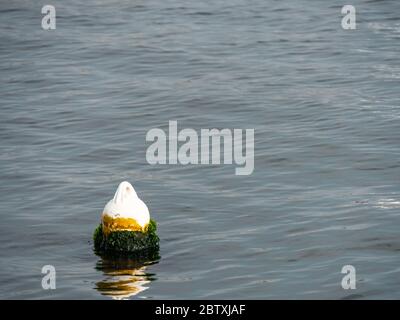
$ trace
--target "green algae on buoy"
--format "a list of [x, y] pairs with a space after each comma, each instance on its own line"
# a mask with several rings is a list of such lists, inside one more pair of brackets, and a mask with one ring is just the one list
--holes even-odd
[[110, 255], [119, 255], [123, 254], [139, 256], [153, 256], [158, 255], [159, 245], [159, 239], [156, 232], [157, 228], [156, 222], [150, 218], [149, 210], [145, 203], [138, 197], [132, 185], [128, 182], [124, 181], [119, 185], [114, 197], [106, 205], [102, 213], [100, 225], [95, 229], [93, 237], [95, 250], [99, 253]]

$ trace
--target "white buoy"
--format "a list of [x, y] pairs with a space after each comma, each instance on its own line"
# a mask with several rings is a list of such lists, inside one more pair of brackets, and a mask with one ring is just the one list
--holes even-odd
[[128, 182], [125, 181], [120, 183], [113, 199], [108, 202], [103, 210], [102, 219], [103, 233], [106, 235], [114, 231], [146, 231], [148, 225], [150, 221], [150, 216], [148, 208], [144, 202], [138, 197], [132, 185]]

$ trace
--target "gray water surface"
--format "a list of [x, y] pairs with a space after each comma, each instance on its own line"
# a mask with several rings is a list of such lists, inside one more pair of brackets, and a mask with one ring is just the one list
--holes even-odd
[[[38, 1], [13, 0], [0, 2], [0, 299], [107, 299], [118, 296], [122, 286], [130, 299], [210, 299], [214, 298], [287, 299], [400, 298], [400, 1], [351, 1], [357, 10], [357, 30], [343, 30], [341, 24], [343, 1], [221, 1], [134, 0]], [[179, 128], [255, 128], [255, 171], [250, 177], [234, 175], [235, 165], [151, 165], [146, 162], [146, 133], [153, 128], [168, 129], [168, 120], [177, 120]], [[146, 265], [102, 259], [92, 252], [92, 232], [99, 222], [102, 209], [123, 179], [131, 182], [158, 222], [161, 241], [161, 259]], [[57, 30], [45, 31], [41, 28], [41, 6], [53, 4], [57, 11]], [[341, 268], [349, 263], [357, 269], [357, 290], [343, 290]], [[57, 268], [57, 290], [43, 290], [41, 268], [49, 264]]]

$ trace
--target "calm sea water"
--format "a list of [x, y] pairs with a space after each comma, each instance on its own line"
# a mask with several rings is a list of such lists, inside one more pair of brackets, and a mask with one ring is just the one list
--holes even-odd
[[[400, 1], [351, 1], [357, 11], [357, 30], [341, 29], [341, 1], [207, 1], [147, 0], [27, 1], [1, 1], [0, 13], [0, 299], [107, 299], [118, 297], [137, 299], [285, 298], [289, 299], [400, 298]], [[255, 128], [255, 170], [251, 176], [236, 176], [232, 165], [211, 166], [149, 165], [146, 161], [146, 131], [158, 127], [167, 130], [169, 120], [178, 120], [178, 128]], [[123, 179], [131, 182], [158, 222], [161, 241], [160, 260], [147, 263], [103, 259], [93, 254], [91, 238], [103, 208]], [[44, 32], [41, 27], [41, 7], [49, 2], [57, 9], [57, 30]], [[49, 263], [57, 269], [57, 290], [43, 290], [41, 268]], [[343, 290], [341, 268], [349, 264], [356, 268], [357, 290]]]

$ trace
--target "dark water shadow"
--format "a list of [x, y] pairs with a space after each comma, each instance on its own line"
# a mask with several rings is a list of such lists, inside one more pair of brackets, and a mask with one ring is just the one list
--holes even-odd
[[104, 276], [103, 280], [96, 283], [95, 288], [101, 294], [117, 300], [128, 299], [148, 289], [150, 282], [156, 280], [156, 274], [147, 272], [147, 267], [154, 264], [158, 263], [160, 256], [143, 257], [115, 256], [99, 255], [100, 259], [96, 264], [95, 269], [102, 272]]

